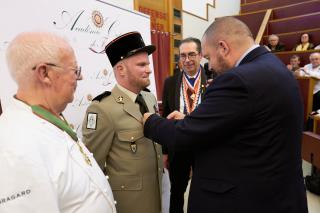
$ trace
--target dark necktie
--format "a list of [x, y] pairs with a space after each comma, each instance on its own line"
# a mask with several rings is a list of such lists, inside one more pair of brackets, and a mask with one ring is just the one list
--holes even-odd
[[191, 77], [192, 78], [188, 78], [189, 81], [192, 86], [194, 86], [195, 78]]
[[139, 104], [139, 108], [142, 115], [147, 112], [148, 112], [148, 109], [144, 100], [141, 94], [138, 94], [138, 95], [135, 102]]

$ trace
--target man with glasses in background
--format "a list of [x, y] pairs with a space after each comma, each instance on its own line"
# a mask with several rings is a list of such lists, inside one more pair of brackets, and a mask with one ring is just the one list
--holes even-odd
[[[201, 101], [201, 99], [205, 90], [206, 82], [206, 77], [205, 72], [200, 63], [202, 57], [201, 52], [201, 43], [199, 39], [190, 37], [182, 40], [179, 47], [180, 63], [182, 66], [182, 72], [177, 75], [172, 76], [166, 79], [164, 85], [162, 101], [163, 105], [163, 112], [162, 116], [165, 117], [175, 110], [177, 110], [185, 114], [188, 114], [194, 110]], [[169, 150], [165, 147], [163, 147], [164, 165], [169, 169], [169, 173], [171, 184], [170, 209], [170, 213], [183, 213], [184, 195], [190, 175], [193, 158], [192, 154], [189, 152]]]
[[9, 70], [18, 87], [16, 95], [12, 98], [10, 106], [6, 107], [0, 118], [0, 213], [15, 212], [33, 213], [37, 212], [66, 213], [72, 212], [81, 213], [91, 212], [100, 213], [107, 213], [116, 212], [112, 191], [108, 182], [92, 155], [78, 138], [76, 134], [61, 114], [69, 103], [73, 101], [78, 79], [82, 80], [81, 69], [77, 64], [73, 49], [64, 39], [51, 33], [39, 32], [20, 33], [10, 44], [7, 50], [7, 62]]

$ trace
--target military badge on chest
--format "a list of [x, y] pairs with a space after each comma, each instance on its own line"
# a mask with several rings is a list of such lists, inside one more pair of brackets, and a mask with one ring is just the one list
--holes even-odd
[[134, 152], [134, 155], [137, 151], [137, 144], [135, 142], [131, 142], [130, 144], [130, 148], [133, 154]]
[[134, 139], [134, 137], [131, 137], [130, 148], [133, 154], [135, 154], [137, 151], [137, 145], [135, 141], [133, 141]]

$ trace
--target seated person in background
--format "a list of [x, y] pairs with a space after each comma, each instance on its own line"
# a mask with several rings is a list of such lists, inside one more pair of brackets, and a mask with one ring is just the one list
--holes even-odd
[[273, 34], [271, 35], [269, 35], [268, 40], [268, 44], [267, 46], [271, 52], [274, 52], [285, 51], [285, 45], [280, 43], [279, 41], [279, 37], [277, 35]]
[[293, 72], [299, 69], [300, 69], [300, 58], [299, 56], [294, 54], [294, 56], [293, 54], [290, 58], [290, 62], [287, 66], [288, 69]]
[[304, 67], [300, 69], [300, 74], [307, 76], [313, 77], [317, 79], [319, 79], [318, 80], [315, 85], [313, 93], [313, 111], [320, 109], [320, 53], [316, 52], [311, 54], [310, 55], [309, 60], [310, 58], [310, 64], [305, 65]]
[[308, 33], [305, 33], [301, 35], [300, 39], [300, 43], [295, 46], [293, 50], [296, 51], [304, 51], [309, 50], [314, 48], [314, 44], [310, 43], [310, 37]]

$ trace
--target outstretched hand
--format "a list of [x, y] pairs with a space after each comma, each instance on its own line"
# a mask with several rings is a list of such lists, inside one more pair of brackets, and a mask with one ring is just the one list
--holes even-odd
[[167, 118], [168, 119], [175, 119], [179, 120], [184, 118], [185, 116], [186, 115], [178, 111], [174, 111], [168, 115]]
[[144, 113], [142, 122], [143, 124], [144, 125], [146, 121], [149, 117], [150, 116], [154, 113], [146, 112], [148, 113]]

